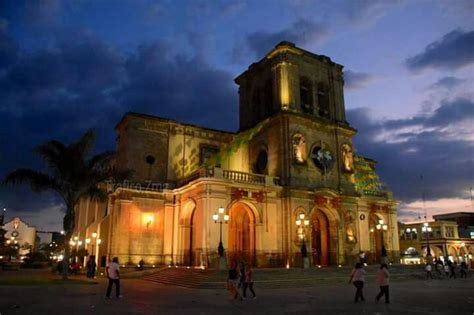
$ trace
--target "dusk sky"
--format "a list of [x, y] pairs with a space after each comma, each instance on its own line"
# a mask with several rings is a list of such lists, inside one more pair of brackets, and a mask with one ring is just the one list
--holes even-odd
[[[428, 215], [457, 211], [473, 211], [472, 192], [474, 167], [474, 0], [420, 1], [342, 1], [138, 1], [47, 0], [37, 1], [1, 0], [0, 5], [0, 177], [18, 167], [43, 168], [41, 160], [31, 152], [35, 146], [53, 138], [65, 141], [74, 140], [88, 128], [96, 128], [99, 136], [97, 150], [115, 149], [114, 126], [126, 111], [142, 112], [213, 128], [236, 131], [238, 127], [238, 91], [233, 79], [282, 40], [290, 41], [309, 51], [327, 56], [345, 67], [345, 102], [349, 124], [360, 131], [353, 141], [357, 152], [378, 161], [378, 173], [400, 202], [399, 220], [414, 221], [427, 210]], [[53, 194], [35, 194], [26, 187], [0, 187], [0, 206], [7, 208], [7, 220], [17, 215], [40, 230], [61, 230], [63, 214], [60, 200]], [[425, 209], [421, 198], [423, 193], [426, 197]]]

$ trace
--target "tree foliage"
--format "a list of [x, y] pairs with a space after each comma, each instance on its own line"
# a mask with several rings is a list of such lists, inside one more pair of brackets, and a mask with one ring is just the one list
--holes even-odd
[[381, 181], [379, 177], [375, 171], [375, 163], [359, 155], [354, 155], [354, 164], [355, 186], [357, 191], [361, 193], [367, 194], [371, 194], [381, 192], [386, 185]]
[[[92, 151], [96, 136], [94, 130], [88, 130], [75, 142], [68, 144], [55, 140], [49, 141], [36, 147], [35, 151], [40, 155], [48, 167], [46, 172], [23, 168], [15, 170], [6, 176], [3, 182], [5, 184], [12, 184], [29, 183], [33, 191], [40, 192], [51, 190], [57, 193], [62, 199], [66, 208], [63, 224], [66, 235], [66, 240], [70, 239], [74, 229], [75, 208], [81, 198], [87, 197], [98, 200], [106, 200], [107, 192], [100, 188], [100, 184], [108, 180], [120, 181], [128, 178], [130, 174], [129, 170], [121, 171], [114, 166], [115, 152], [108, 151], [92, 156]], [[69, 247], [65, 246], [63, 278], [67, 277], [69, 254]]]

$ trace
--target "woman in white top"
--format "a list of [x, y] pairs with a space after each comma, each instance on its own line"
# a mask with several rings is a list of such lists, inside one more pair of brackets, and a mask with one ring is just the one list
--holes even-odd
[[365, 301], [365, 299], [363, 295], [363, 288], [365, 280], [365, 276], [366, 272], [365, 271], [362, 267], [362, 263], [357, 263], [351, 273], [349, 283], [353, 283], [356, 288], [355, 300], [356, 304], [359, 300], [359, 297], [361, 301]]

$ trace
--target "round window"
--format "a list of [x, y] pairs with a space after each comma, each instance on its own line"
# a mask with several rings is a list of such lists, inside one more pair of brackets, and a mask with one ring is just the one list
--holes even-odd
[[319, 146], [315, 146], [311, 152], [311, 158], [314, 164], [325, 173], [332, 167], [334, 160], [332, 154], [329, 150], [322, 148]]
[[257, 173], [262, 174], [264, 174], [266, 170], [268, 161], [267, 151], [263, 150], [258, 154], [256, 164], [256, 169]]
[[145, 159], [147, 164], [150, 164], [151, 165], [155, 163], [155, 157], [151, 155], [148, 155]]

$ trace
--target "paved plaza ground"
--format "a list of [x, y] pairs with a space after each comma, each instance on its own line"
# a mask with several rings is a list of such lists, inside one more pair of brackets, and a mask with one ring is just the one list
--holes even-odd
[[[101, 279], [89, 284], [0, 285], [0, 314], [48, 314], [53, 315], [66, 314], [70, 315], [75, 314], [241, 314], [245, 313], [274, 314], [442, 314], [474, 314], [474, 278], [462, 279], [424, 280], [421, 275], [417, 276], [413, 273], [404, 277], [395, 277], [391, 284], [391, 304], [373, 302], [377, 289], [372, 276], [367, 277], [365, 292], [366, 302], [358, 303], [353, 302], [354, 289], [352, 285], [347, 284], [347, 270], [331, 270], [326, 272], [321, 269], [313, 282], [306, 280], [308, 273], [303, 278], [299, 272], [286, 274], [281, 280], [275, 275], [275, 285], [272, 285], [271, 277], [266, 277], [256, 284], [255, 289], [259, 297], [255, 300], [249, 299], [243, 301], [231, 301], [223, 284], [219, 275], [211, 279], [213, 285], [207, 288], [190, 289], [166, 285], [138, 278], [122, 279], [123, 299], [103, 299], [107, 280]], [[260, 271], [265, 275], [283, 273], [284, 270], [270, 272]], [[325, 274], [330, 275], [326, 280], [317, 281]], [[254, 273], [260, 273], [257, 268]]]

